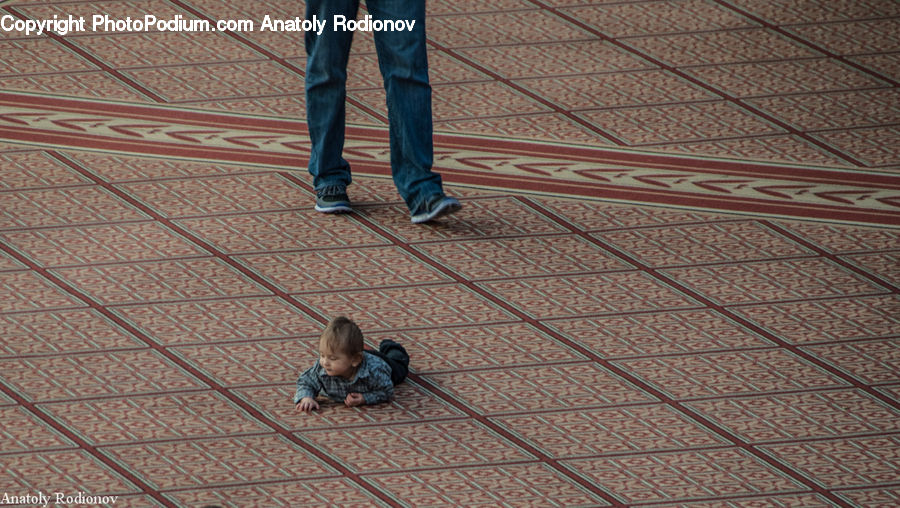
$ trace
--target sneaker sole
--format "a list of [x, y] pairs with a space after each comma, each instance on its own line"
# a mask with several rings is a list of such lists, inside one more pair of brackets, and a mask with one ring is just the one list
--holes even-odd
[[418, 215], [411, 218], [412, 223], [416, 224], [428, 222], [459, 211], [462, 207], [460, 203], [456, 202], [449, 202], [445, 201], [429, 214], [425, 215]]
[[352, 212], [352, 208], [348, 205], [344, 205], [320, 206], [319, 204], [315, 205], [315, 210], [322, 213], [331, 214], [337, 214], [348, 213]]

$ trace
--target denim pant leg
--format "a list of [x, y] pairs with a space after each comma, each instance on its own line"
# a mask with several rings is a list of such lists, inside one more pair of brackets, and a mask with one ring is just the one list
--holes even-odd
[[440, 175], [432, 171], [433, 157], [431, 87], [429, 83], [425, 26], [425, 0], [367, 0], [367, 7], [375, 20], [415, 20], [413, 31], [381, 31], [373, 33], [381, 73], [383, 77], [388, 111], [392, 176], [398, 191], [413, 214], [419, 213], [429, 197], [443, 193]]
[[311, 31], [305, 33], [305, 45], [308, 58], [305, 79], [307, 122], [311, 144], [311, 151], [308, 169], [313, 178], [314, 189], [318, 190], [328, 185], [338, 184], [346, 186], [351, 183], [350, 165], [342, 156], [345, 136], [346, 89], [347, 67], [353, 34], [349, 31], [334, 31], [333, 16], [339, 14], [351, 19], [356, 19], [360, 0], [306, 0], [306, 19], [316, 18], [325, 21], [327, 25], [320, 36]]

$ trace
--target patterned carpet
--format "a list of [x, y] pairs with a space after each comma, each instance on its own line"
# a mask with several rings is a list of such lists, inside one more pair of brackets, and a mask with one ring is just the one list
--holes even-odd
[[[302, 32], [77, 31], [38, 35], [0, 28], [0, 497], [0, 504], [115, 506], [898, 506], [900, 497], [900, 2], [893, 0], [670, 0], [664, 1], [430, 0], [428, 23], [436, 124], [436, 166], [465, 209], [435, 225], [413, 225], [388, 176], [386, 112], [370, 34], [358, 33], [351, 64], [347, 157], [354, 166], [354, 215], [324, 216], [313, 211], [303, 99]], [[290, 401], [298, 373], [312, 364], [323, 324], [339, 313], [358, 320], [370, 346], [392, 337], [410, 350], [412, 374], [391, 403], [353, 409], [329, 402], [313, 415], [296, 414]], [[196, 0], [20, 1], [0, 2], [0, 27], [23, 21], [107, 14], [118, 19], [256, 20], [302, 16], [303, 2]]]

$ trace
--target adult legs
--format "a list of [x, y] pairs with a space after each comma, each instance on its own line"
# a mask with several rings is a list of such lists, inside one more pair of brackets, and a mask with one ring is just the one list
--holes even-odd
[[334, 15], [340, 14], [350, 19], [356, 19], [360, 0], [306, 0], [306, 20], [314, 16], [320, 20], [325, 20], [327, 24], [320, 36], [313, 31], [305, 33], [306, 52], [308, 56], [305, 81], [307, 118], [311, 147], [309, 171], [313, 178], [313, 185], [317, 191], [333, 185], [345, 187], [351, 183], [350, 165], [342, 156], [344, 143], [347, 66], [353, 35], [351, 31], [336, 31], [332, 25]]
[[373, 33], [381, 73], [383, 77], [388, 111], [392, 177], [398, 191], [413, 214], [421, 212], [431, 198], [443, 194], [441, 176], [432, 171], [433, 157], [431, 87], [429, 83], [425, 28], [425, 0], [367, 0], [367, 7], [375, 20], [407, 20], [416, 22], [412, 31], [381, 31]]

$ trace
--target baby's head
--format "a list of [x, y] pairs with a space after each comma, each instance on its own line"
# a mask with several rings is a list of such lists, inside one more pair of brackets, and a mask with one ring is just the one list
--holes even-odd
[[351, 320], [342, 315], [331, 320], [321, 335], [319, 346], [320, 357], [319, 362], [328, 375], [352, 378], [363, 359], [363, 336], [359, 327]]

